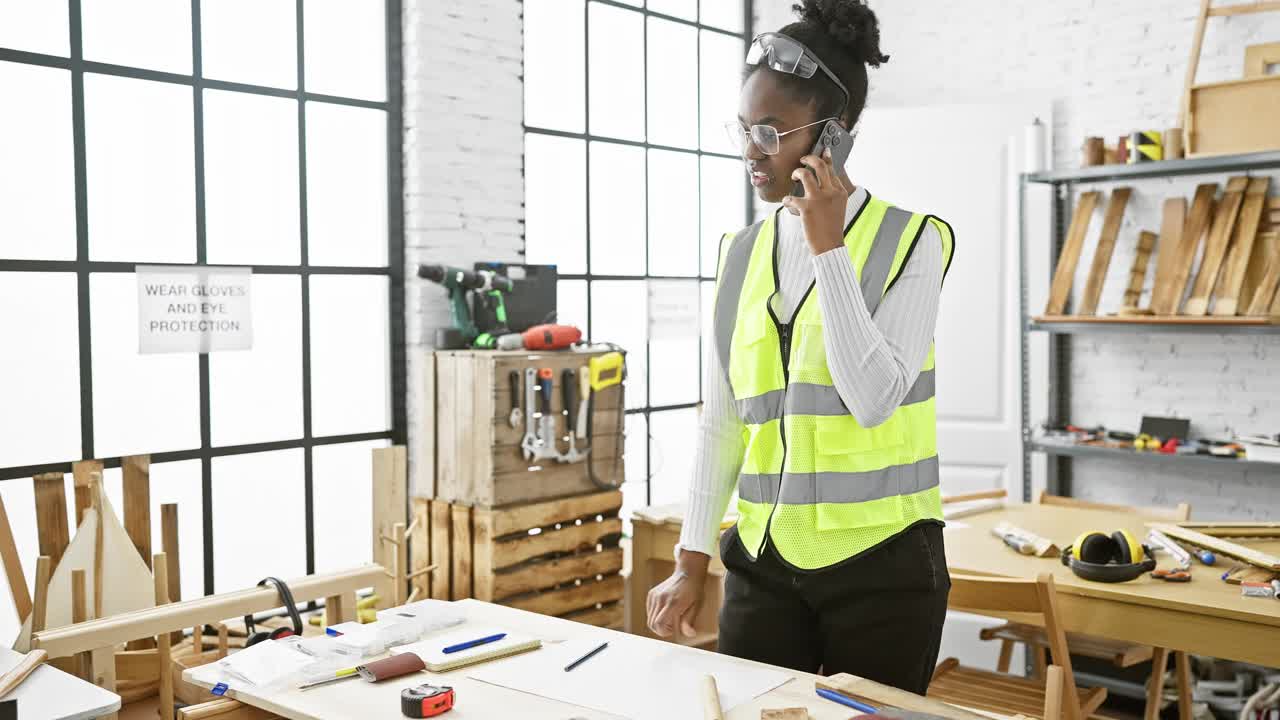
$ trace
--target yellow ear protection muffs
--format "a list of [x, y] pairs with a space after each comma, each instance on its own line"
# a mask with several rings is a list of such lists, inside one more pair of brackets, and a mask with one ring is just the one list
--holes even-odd
[[1090, 581], [1115, 583], [1129, 581], [1155, 569], [1156, 563], [1150, 552], [1127, 530], [1118, 530], [1108, 535], [1095, 531], [1085, 532], [1078, 537], [1073, 545], [1064, 550], [1061, 556], [1062, 563], [1070, 568], [1077, 576]]
[[248, 636], [245, 647], [249, 647], [265, 640], [273, 640], [294, 635], [301, 637], [303, 633], [303, 624], [290, 589], [287, 584], [275, 577], [267, 577], [257, 583], [260, 588], [270, 582], [275, 588], [291, 620], [292, 628], [285, 627], [277, 628], [271, 631], [255, 632], [255, 624], [251, 614], [244, 617], [246, 632]]

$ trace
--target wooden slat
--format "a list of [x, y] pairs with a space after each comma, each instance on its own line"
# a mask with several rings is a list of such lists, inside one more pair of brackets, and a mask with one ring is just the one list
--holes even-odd
[[451, 587], [450, 578], [452, 566], [450, 541], [452, 536], [450, 527], [452, 516], [449, 503], [442, 500], [432, 500], [430, 504], [431, 521], [430, 534], [431, 557], [436, 569], [431, 572], [431, 599], [451, 600]]
[[561, 616], [564, 619], [600, 627], [620, 630], [624, 624], [624, 602], [615, 602], [606, 604], [601, 607], [571, 612]]
[[180, 551], [179, 542], [179, 526], [178, 505], [174, 503], [166, 503], [161, 506], [162, 544], [162, 550], [168, 564], [166, 571], [168, 586], [168, 596], [171, 601], [177, 601], [181, 599], [181, 592], [179, 556]]
[[525, 538], [498, 543], [493, 546], [492, 568], [499, 569], [509, 567], [528, 560], [552, 553], [567, 553], [579, 551], [599, 544], [621, 534], [623, 522], [617, 517], [607, 519], [602, 522], [591, 522], [580, 525], [567, 526], [559, 530], [550, 530]]
[[568, 587], [526, 596], [504, 600], [500, 604], [515, 608], [547, 615], [559, 616], [578, 610], [589, 608], [597, 604], [608, 603], [621, 600], [625, 591], [625, 579], [620, 575], [612, 575], [601, 581], [586, 582], [581, 585]]
[[1100, 195], [1097, 191], [1088, 191], [1081, 195], [1073, 216], [1070, 227], [1055, 269], [1049, 298], [1045, 313], [1051, 315], [1064, 313], [1074, 280], [1076, 268], [1082, 250], [1086, 232]]
[[1158, 315], [1174, 315], [1178, 312], [1194, 261], [1200, 247], [1202, 238], [1209, 226], [1218, 187], [1216, 183], [1205, 183], [1197, 187], [1193, 202], [1180, 236], [1166, 282], [1158, 288], [1151, 309]]
[[39, 553], [50, 557], [55, 570], [69, 542], [68, 517], [65, 492], [65, 481], [63, 473], [54, 473], [37, 474], [33, 479], [35, 508], [37, 525]]
[[1228, 182], [1223, 198], [1218, 206], [1192, 290], [1183, 308], [1183, 313], [1189, 315], [1203, 315], [1207, 312], [1210, 295], [1217, 282], [1244, 196], [1244, 192], [1249, 183], [1249, 177], [1232, 177]]
[[1118, 187], [1113, 190], [1109, 201], [1101, 234], [1093, 256], [1082, 299], [1079, 314], [1092, 315], [1096, 313], [1106, 275], [1112, 256], [1125, 209], [1131, 194], [1131, 187]]
[[37, 559], [33, 590], [32, 619], [31, 625], [33, 634], [45, 628], [47, 616], [48, 586], [52, 573], [52, 559], [47, 556], [40, 555]]
[[451, 507], [452, 579], [451, 599], [456, 600], [472, 597], [472, 547], [471, 524], [471, 508], [459, 504]]
[[1242, 309], [1240, 301], [1247, 266], [1253, 255], [1253, 250], [1270, 180], [1266, 175], [1249, 179], [1233, 237], [1232, 242], [1219, 279], [1214, 291], [1215, 298], [1212, 311], [1214, 315], [1234, 316]]
[[[473, 530], [473, 551], [472, 555], [473, 571], [473, 596], [477, 599], [490, 602], [495, 599], [495, 582], [492, 547], [494, 539], [495, 512], [477, 509], [472, 514]], [[544, 582], [537, 587], [546, 586]]]
[[620, 490], [612, 490], [498, 510], [476, 508], [475, 515], [491, 517], [494, 536], [498, 537], [564, 522], [595, 515], [613, 516], [621, 508], [623, 498]]
[[1175, 266], [1182, 234], [1186, 219], [1187, 203], [1185, 197], [1167, 198], [1163, 206], [1162, 219], [1156, 261], [1156, 267], [1148, 307], [1154, 311], [1158, 299], [1173, 280]]
[[3, 499], [0, 497], [0, 559], [3, 563], [3, 567], [19, 622], [22, 623], [32, 611], [32, 602], [31, 597]]
[[1210, 550], [1217, 554], [1235, 558], [1274, 571], [1280, 571], [1280, 558], [1222, 539], [1188, 528], [1164, 524], [1156, 524], [1151, 526], [1160, 530], [1170, 537], [1188, 544]]
[[[588, 552], [583, 554], [535, 562], [519, 566], [509, 571], [490, 575], [491, 599], [497, 600], [537, 590], [577, 579], [614, 574], [623, 570], [623, 548], [616, 547], [597, 552]], [[477, 564], [477, 584], [479, 584], [479, 568]]]
[[91, 481], [94, 476], [101, 478], [104, 467], [101, 460], [83, 460], [73, 463], [72, 467], [75, 502], [75, 520], [77, 527], [83, 520], [84, 511], [92, 506], [92, 497], [89, 489]]
[[1252, 307], [1254, 299], [1265, 277], [1266, 272], [1272, 258], [1280, 254], [1280, 230], [1269, 230], [1263, 221], [1259, 226], [1259, 231], [1254, 243], [1252, 254], [1247, 266], [1239, 300], [1242, 311], [1248, 315], [1248, 309]]
[[1123, 307], [1134, 308], [1138, 307], [1145, 281], [1149, 262], [1157, 237], [1153, 232], [1141, 231], [1129, 275], [1127, 287], [1122, 300]]
[[1041, 609], [1035, 581], [969, 576], [956, 573], [951, 576], [952, 584], [948, 601], [951, 608], [970, 610], [980, 613], [985, 610], [1000, 613], [1016, 612], [1025, 613], [1040, 613]]
[[149, 569], [152, 561], [151, 543], [152, 533], [150, 515], [150, 482], [149, 477], [150, 455], [123, 457], [121, 463], [123, 479], [124, 516], [123, 520], [125, 529]]
[[1245, 314], [1251, 316], [1267, 316], [1273, 299], [1277, 298], [1277, 293], [1280, 288], [1280, 233], [1273, 232], [1259, 234], [1259, 245], [1267, 249], [1263, 265], [1263, 270], [1257, 285], [1252, 292], [1250, 303]]
[[1208, 13], [1209, 17], [1231, 16], [1276, 11], [1280, 11], [1280, 2], [1274, 1], [1257, 1], [1257, 2], [1218, 6], [1210, 9]]
[[1236, 316], [1232, 317], [1220, 316], [1127, 316], [1104, 316], [1038, 316], [1033, 318], [1033, 322], [1045, 324], [1064, 323], [1115, 324], [1162, 326], [1160, 325], [1211, 326], [1260, 326], [1277, 324], [1272, 319], [1261, 317]]
[[[393, 573], [395, 569], [396, 551], [392, 544], [384, 541], [383, 537], [392, 535], [394, 524], [406, 522], [407, 506], [407, 456], [405, 446], [386, 447], [372, 450], [372, 527], [373, 561]], [[384, 577], [374, 583], [374, 592], [380, 597], [379, 606], [383, 608], [393, 607], [397, 598], [394, 578]]]
[[411, 497], [411, 523], [418, 525], [409, 537], [410, 551], [410, 588], [417, 591], [416, 597], [422, 599], [431, 597], [430, 591], [431, 579], [430, 572], [424, 573], [420, 572], [431, 564], [430, 500], [424, 497]]

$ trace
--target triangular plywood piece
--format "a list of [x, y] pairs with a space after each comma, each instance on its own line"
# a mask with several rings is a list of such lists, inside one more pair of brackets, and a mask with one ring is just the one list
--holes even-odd
[[[104, 523], [102, 527], [103, 549], [102, 556], [103, 578], [102, 616], [107, 617], [135, 610], [154, 607], [154, 580], [104, 494], [102, 501]], [[71, 624], [71, 573], [73, 569], [84, 569], [87, 588], [94, 588], [95, 540], [98, 529], [98, 513], [92, 508], [86, 510], [82, 522], [49, 581], [45, 628], [55, 628]], [[24, 622], [14, 647], [19, 653], [30, 650], [31, 620], [29, 616]]]

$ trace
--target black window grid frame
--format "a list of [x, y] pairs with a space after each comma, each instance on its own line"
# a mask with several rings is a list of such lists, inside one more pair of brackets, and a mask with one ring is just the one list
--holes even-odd
[[[706, 30], [743, 40], [743, 58], [754, 35], [754, 0], [743, 0], [742, 33], [701, 22], [701, 0], [696, 0], [695, 21], [650, 10], [646, 2], [640, 7], [615, 0], [585, 0], [583, 5], [584, 21], [584, 87], [583, 133], [522, 124], [525, 134], [537, 134], [585, 141], [584, 149], [585, 209], [585, 273], [562, 273], [557, 277], [563, 281], [586, 281], [586, 337], [592, 341], [592, 284], [596, 281], [627, 281], [676, 280], [700, 283], [715, 280], [715, 275], [703, 275], [701, 265], [704, 239], [701, 230], [701, 161], [698, 165], [698, 273], [690, 276], [651, 275], [649, 264], [650, 226], [646, 223], [644, 275], [594, 274], [591, 269], [591, 245], [590, 142], [597, 141], [641, 148], [646, 151], [644, 184], [646, 214], [648, 210], [648, 150], [653, 149], [703, 156], [740, 160], [740, 155], [702, 150], [700, 134], [697, 148], [678, 147], [648, 142], [648, 18], [655, 18], [696, 28], [695, 50], [697, 57], [696, 109], [699, 133], [702, 129], [701, 86], [701, 31]], [[644, 119], [644, 141], [592, 134], [590, 122], [590, 10], [592, 3], [636, 12], [642, 16]], [[650, 400], [652, 394], [650, 345], [646, 334], [645, 348], [645, 402], [641, 406], [624, 408], [624, 416], [643, 415], [645, 419], [645, 504], [652, 504], [652, 435], [650, 422], [653, 414], [700, 407], [704, 398], [702, 359], [705, 339], [700, 335], [698, 345], [698, 402], [655, 405]], [[743, 227], [751, 225], [754, 205], [754, 192], [744, 176], [743, 187], [745, 198]]]
[[[94, 261], [89, 258], [84, 91], [84, 75], [90, 73], [187, 86], [193, 91], [196, 259], [189, 267], [208, 266], [205, 219], [203, 90], [212, 89], [296, 100], [298, 117], [299, 211], [300, 258], [298, 265], [247, 265], [254, 274], [291, 275], [300, 277], [301, 319], [302, 438], [214, 447], [211, 440], [209, 355], [198, 355], [200, 447], [150, 454], [152, 463], [200, 460], [201, 468], [204, 594], [214, 593], [214, 546], [211, 460], [218, 457], [291, 449], [304, 450], [304, 514], [306, 573], [315, 573], [315, 528], [313, 482], [313, 447], [376, 440], [407, 443], [407, 374], [404, 265], [402, 0], [384, 0], [386, 100], [376, 101], [308, 92], [305, 88], [305, 47], [304, 0], [295, 0], [297, 89], [283, 89], [202, 77], [201, 0], [191, 0], [192, 73], [187, 75], [84, 60], [82, 43], [81, 0], [68, 0], [70, 57], [30, 52], [0, 47], [0, 60], [70, 71], [76, 227], [76, 260], [21, 260], [0, 258], [0, 271], [75, 273], [77, 280], [78, 343], [81, 457], [95, 459], [89, 281], [91, 273], [132, 273], [147, 262]], [[309, 264], [307, 223], [306, 102], [321, 102], [386, 112], [388, 213], [387, 266], [318, 266]], [[391, 427], [387, 430], [316, 437], [312, 431], [310, 277], [319, 275], [388, 277], [389, 284], [390, 392]], [[0, 481], [25, 478], [44, 472], [71, 472], [72, 461], [0, 468]], [[102, 458], [105, 468], [120, 467], [120, 458]], [[185, 264], [163, 263], [178, 268]]]

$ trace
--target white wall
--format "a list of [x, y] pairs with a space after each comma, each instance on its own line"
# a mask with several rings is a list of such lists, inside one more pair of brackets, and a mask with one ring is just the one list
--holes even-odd
[[[1098, 135], [1112, 139], [1135, 129], [1162, 129], [1178, 124], [1178, 109], [1198, 4], [1192, 0], [1034, 0], [996, 5], [978, 0], [871, 0], [881, 22], [882, 48], [892, 60], [872, 75], [871, 105], [912, 105], [972, 102], [1027, 95], [1046, 95], [1054, 99], [1054, 166], [1078, 166], [1083, 136]], [[1078, 423], [1134, 428], [1143, 414], [1191, 417], [1194, 432], [1220, 437], [1232, 431], [1277, 432], [1280, 417], [1280, 338], [1163, 335], [1079, 337], [1072, 354], [1073, 398], [1071, 418]], [[1189, 500], [1197, 517], [1267, 518], [1280, 510], [1280, 473], [1225, 470], [1211, 474], [1093, 460], [1075, 460], [1074, 493], [1085, 498], [1114, 502], [1171, 504]], [[1245, 45], [1280, 40], [1280, 14], [1211, 19], [1200, 67], [1201, 82], [1240, 77]], [[1162, 199], [1175, 193], [1190, 198], [1197, 179], [1136, 183], [1099, 307], [1117, 307], [1139, 229], [1158, 231]], [[757, 0], [757, 31], [775, 29], [791, 21], [790, 0]], [[1101, 209], [1086, 244], [1091, 252], [1101, 225]], [[958, 252], [982, 238], [957, 238]], [[1031, 298], [1033, 312], [1044, 297]]]
[[513, 0], [405, 0], [403, 10], [404, 46], [404, 132], [407, 303], [410, 477], [417, 479], [416, 463], [423, 418], [421, 353], [432, 343], [433, 329], [450, 322], [444, 290], [416, 278], [419, 263], [440, 263], [468, 267], [476, 261], [521, 261], [523, 251], [522, 4]]

